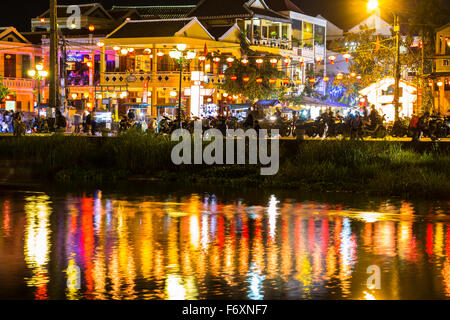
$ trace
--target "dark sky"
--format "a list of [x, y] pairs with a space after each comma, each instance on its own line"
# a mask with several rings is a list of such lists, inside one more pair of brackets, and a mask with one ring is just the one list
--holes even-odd
[[[366, 14], [365, 7], [367, 0], [291, 0], [299, 6], [306, 13], [314, 16], [320, 14], [339, 26], [346, 28], [361, 22]], [[37, 16], [48, 8], [49, 0], [16, 0], [15, 2], [11, 1], [8, 4], [0, 14], [0, 26], [14, 26], [23, 31], [29, 31], [31, 18]], [[71, 4], [101, 2], [107, 9], [114, 5], [144, 5], [159, 4], [163, 5], [174, 4], [189, 4], [197, 2], [197, 0], [99, 0], [95, 1], [77, 0], [59, 0], [58, 4]], [[388, 1], [395, 5], [412, 9], [414, 0], [379, 0], [382, 1]], [[450, 0], [444, 0], [448, 8], [450, 8]], [[216, 0], [219, 6], [221, 0]]]

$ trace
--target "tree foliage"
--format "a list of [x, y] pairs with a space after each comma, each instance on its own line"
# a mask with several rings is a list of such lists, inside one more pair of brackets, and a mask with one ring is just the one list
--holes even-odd
[[10, 94], [10, 90], [5, 86], [3, 84], [3, 79], [0, 75], [0, 103], [4, 103], [6, 97]]

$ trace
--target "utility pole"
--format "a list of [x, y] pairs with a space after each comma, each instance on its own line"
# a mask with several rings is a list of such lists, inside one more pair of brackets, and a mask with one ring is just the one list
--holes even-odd
[[50, 74], [49, 97], [49, 107], [47, 110], [47, 118], [51, 118], [53, 108], [57, 108], [58, 98], [58, 44], [57, 21], [57, 0], [50, 0], [50, 54], [49, 65]]
[[396, 34], [396, 47], [395, 80], [395, 94], [394, 99], [395, 117], [395, 121], [399, 121], [399, 108], [400, 86], [400, 75], [401, 77], [400, 70], [400, 29], [399, 18], [397, 14], [395, 14], [394, 23], [394, 31]]

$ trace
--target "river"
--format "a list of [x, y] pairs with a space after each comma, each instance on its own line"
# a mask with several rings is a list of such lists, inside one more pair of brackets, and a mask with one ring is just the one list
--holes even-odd
[[450, 299], [450, 202], [368, 198], [351, 194], [298, 195], [283, 191], [169, 191], [177, 188], [155, 188], [151, 190], [112, 192], [97, 190], [81, 192], [53, 190], [43, 192], [0, 190], [0, 299], [190, 299], [295, 299]]

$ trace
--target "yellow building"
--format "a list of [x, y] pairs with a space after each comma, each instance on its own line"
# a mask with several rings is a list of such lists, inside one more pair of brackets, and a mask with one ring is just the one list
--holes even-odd
[[[210, 103], [216, 103], [230, 100], [226, 93], [219, 90], [217, 85], [223, 83], [223, 75], [231, 59], [242, 59], [239, 35], [241, 31], [237, 24], [226, 27], [211, 27], [207, 29], [196, 17], [170, 20], [145, 20], [127, 21], [109, 35], [104, 41], [102, 49], [102, 67], [100, 85], [97, 91], [98, 102], [110, 102], [117, 112], [121, 105], [131, 106], [136, 105], [147, 107], [147, 113], [156, 116], [157, 106], [174, 105], [178, 104], [180, 80], [180, 72], [179, 65], [170, 56], [170, 51], [176, 49], [178, 44], [186, 44], [186, 51], [192, 51], [196, 53], [195, 58], [183, 70], [181, 74], [182, 96], [182, 103], [188, 114], [199, 115], [201, 106]], [[115, 51], [116, 68], [118, 72], [104, 72], [105, 60], [111, 59], [106, 52]], [[282, 55], [284, 49], [252, 46], [253, 50], [266, 51], [270, 55]], [[240, 97], [235, 97], [234, 102], [239, 102]]]
[[450, 109], [450, 23], [437, 30], [436, 34], [435, 63], [435, 71], [432, 76], [434, 80], [434, 88], [433, 92], [434, 96], [434, 110], [438, 112], [442, 115], [445, 115]]
[[11, 93], [6, 101], [1, 107], [15, 112], [19, 111], [34, 112], [35, 92], [35, 81], [28, 76], [28, 71], [34, 67], [36, 63], [40, 62], [41, 52], [39, 47], [34, 45], [13, 27], [6, 28], [0, 28], [0, 46], [2, 50], [0, 52], [0, 75], [3, 79], [3, 85], [7, 87]]

